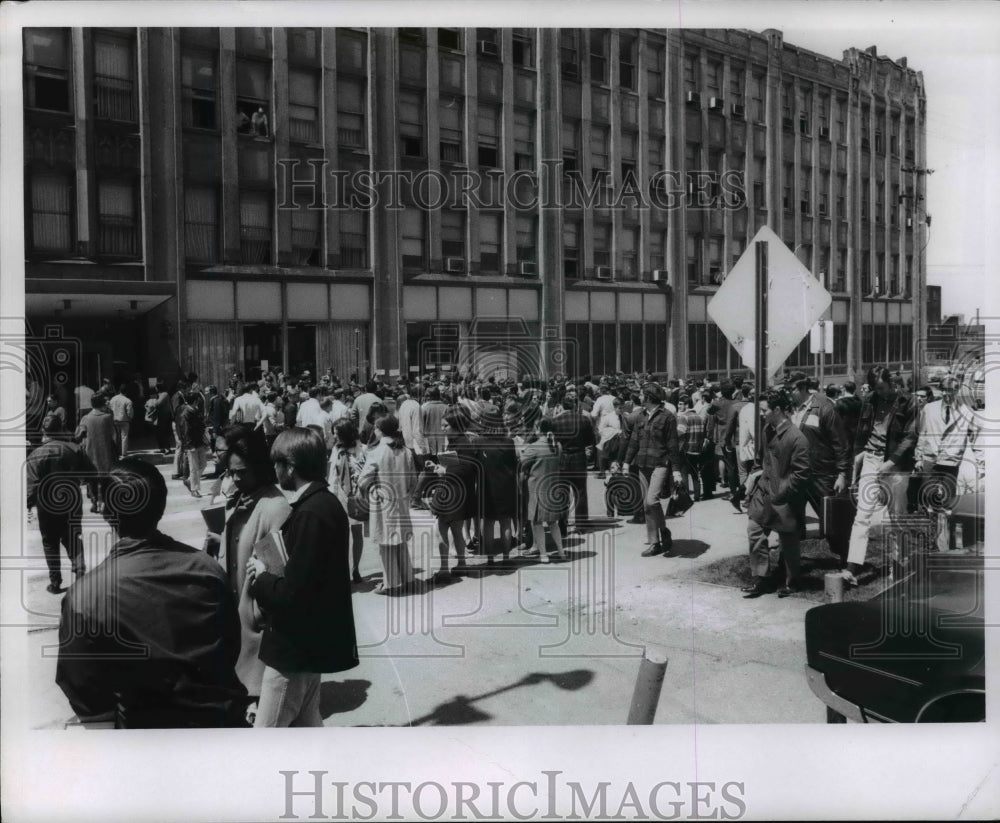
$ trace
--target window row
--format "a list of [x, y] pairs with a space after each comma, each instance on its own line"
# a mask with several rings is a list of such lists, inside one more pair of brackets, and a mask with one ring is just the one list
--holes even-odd
[[608, 375], [620, 372], [631, 373], [635, 372], [662, 373], [667, 371], [667, 328], [661, 323], [575, 323], [569, 322], [565, 324], [566, 334], [566, 373], [574, 375]]
[[[26, 174], [26, 251], [34, 258], [48, 258], [76, 255], [79, 217], [76, 208], [75, 175], [71, 172], [53, 169], [41, 171], [29, 170]], [[138, 177], [123, 177], [97, 180], [97, 238], [93, 253], [100, 257], [125, 260], [142, 258], [142, 235], [139, 204], [140, 188]]]
[[891, 366], [892, 364], [912, 361], [913, 353], [913, 325], [863, 324], [861, 345], [862, 351], [862, 362], [864, 366], [881, 365]]

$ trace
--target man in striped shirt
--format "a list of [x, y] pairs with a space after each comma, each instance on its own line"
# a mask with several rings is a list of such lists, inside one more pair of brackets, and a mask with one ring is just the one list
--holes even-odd
[[701, 452], [704, 441], [704, 418], [693, 409], [690, 394], [682, 393], [678, 399], [677, 427], [678, 437], [678, 450], [681, 458], [680, 467], [684, 488], [690, 488], [694, 500], [700, 500], [700, 482]]

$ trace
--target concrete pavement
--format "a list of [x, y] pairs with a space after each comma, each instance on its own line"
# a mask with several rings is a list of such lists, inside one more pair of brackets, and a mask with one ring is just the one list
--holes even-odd
[[[689, 580], [692, 568], [746, 551], [746, 517], [735, 513], [728, 502], [718, 499], [698, 503], [684, 517], [671, 520], [676, 556], [641, 558], [645, 527], [602, 518], [568, 538], [569, 562], [540, 565], [537, 561], [515, 560], [510, 570], [483, 570], [457, 582], [403, 598], [381, 597], [370, 592], [381, 573], [376, 547], [367, 541], [361, 567], [366, 583], [355, 587], [354, 602], [361, 665], [353, 671], [324, 677], [322, 709], [327, 725], [583, 725], [624, 723], [644, 645], [665, 648], [669, 663], [655, 723], [751, 723], [824, 722], [826, 710], [810, 693], [801, 670], [805, 659], [802, 616], [812, 604], [800, 598], [744, 600], [736, 589]], [[31, 684], [31, 728], [60, 728], [73, 714], [54, 681], [55, 658], [42, 650], [55, 644], [60, 597], [48, 594], [39, 533], [29, 526], [26, 535], [22, 576], [23, 630], [29, 633], [30, 658], [25, 673]], [[172, 465], [161, 465], [170, 493], [161, 530], [193, 546], [201, 546], [205, 529], [199, 510], [209, 499], [194, 500], [179, 481], [169, 480]], [[420, 578], [428, 577], [438, 567], [430, 517], [415, 511], [416, 534], [412, 554]], [[107, 552], [107, 530], [97, 517], [89, 522], [91, 567]], [[603, 484], [591, 473], [588, 486], [591, 513], [604, 514]], [[64, 580], [72, 579], [64, 562]]]

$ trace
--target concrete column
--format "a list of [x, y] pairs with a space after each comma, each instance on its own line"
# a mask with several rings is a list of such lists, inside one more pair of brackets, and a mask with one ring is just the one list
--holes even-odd
[[236, 90], [235, 49], [236, 37], [234, 28], [220, 28], [220, 46], [218, 63], [219, 91], [218, 120], [222, 138], [222, 183], [221, 190], [223, 263], [242, 263], [240, 232]]
[[[564, 291], [561, 209], [539, 209], [539, 271], [541, 287], [541, 363], [544, 376], [565, 370], [561, 341], [565, 334]], [[561, 130], [559, 30], [552, 28], [537, 29], [538, 55], [538, 103], [537, 107], [539, 160], [561, 157]], [[539, 165], [539, 184], [544, 187], [546, 170]], [[560, 185], [560, 181], [549, 180], [548, 185]]]
[[[276, 184], [281, 180], [276, 161], [289, 157], [289, 89], [287, 47], [287, 30], [282, 27], [274, 27], [273, 35], [272, 92], [271, 131], [274, 141], [274, 172]], [[290, 266], [292, 261], [292, 209], [277, 209], [275, 219], [278, 266]]]
[[[336, 29], [324, 27], [321, 31], [322, 74], [321, 79], [321, 139], [327, 164], [324, 168], [324, 203], [329, 204], [333, 202], [333, 196], [329, 193], [330, 171], [339, 167], [338, 146], [336, 85]], [[339, 231], [339, 213], [336, 209], [326, 208], [323, 214], [323, 258], [326, 268], [338, 269], [340, 262]], [[375, 108], [371, 105], [372, 85], [370, 81], [367, 87], [368, 97], [367, 112], [373, 112]], [[342, 201], [345, 193], [341, 189], [336, 196]], [[371, 67], [371, 55], [369, 42], [368, 66]]]
[[[405, 335], [402, 309], [403, 292], [399, 242], [398, 212], [386, 208], [387, 197], [381, 196], [374, 210], [374, 236], [379, 239], [374, 245], [373, 312], [372, 319], [372, 370], [397, 368], [404, 370]], [[395, 29], [387, 28], [371, 29], [373, 51], [372, 76], [377, 104], [372, 112], [375, 128], [372, 156], [375, 169], [394, 169], [399, 167], [396, 127], [396, 82], [397, 66]]]
[[853, 69], [851, 77], [847, 105], [847, 198], [848, 208], [847, 267], [846, 282], [849, 300], [847, 351], [847, 375], [856, 379], [863, 377], [860, 373], [862, 360], [861, 343], [862, 338], [861, 321], [861, 305], [862, 301], [859, 246], [860, 230], [860, 196], [864, 196], [860, 191], [860, 107], [857, 70]]
[[[671, 375], [686, 375], [688, 362], [687, 339], [687, 300], [686, 251], [683, 210], [676, 207], [667, 212], [667, 242], [665, 252], [666, 266], [671, 275], [672, 288], [668, 296], [669, 327], [667, 361]], [[684, 115], [683, 61], [684, 46], [681, 33], [676, 30], [668, 30], [666, 40], [665, 90], [666, 148], [664, 161], [666, 170], [683, 169], [684, 153], [682, 134]], [[680, 186], [686, 186], [685, 181], [679, 179]]]
[[76, 215], [77, 255], [91, 259], [97, 252], [97, 232], [98, 228], [96, 183], [92, 159], [94, 155], [92, 97], [88, 91], [93, 88], [92, 29], [73, 28], [71, 32], [73, 71], [73, 103], [75, 132], [76, 202]]

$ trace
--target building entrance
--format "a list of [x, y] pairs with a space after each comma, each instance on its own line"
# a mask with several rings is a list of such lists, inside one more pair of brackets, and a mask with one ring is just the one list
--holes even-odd
[[316, 326], [312, 324], [290, 324], [288, 326], [288, 372], [293, 375], [302, 375], [304, 371], [309, 371], [314, 381], [318, 379], [317, 375], [316, 354]]
[[245, 324], [242, 329], [243, 341], [243, 366], [244, 378], [248, 380], [255, 380], [260, 378], [262, 373], [262, 361], [267, 361], [267, 368], [282, 368], [281, 326], [276, 323]]

